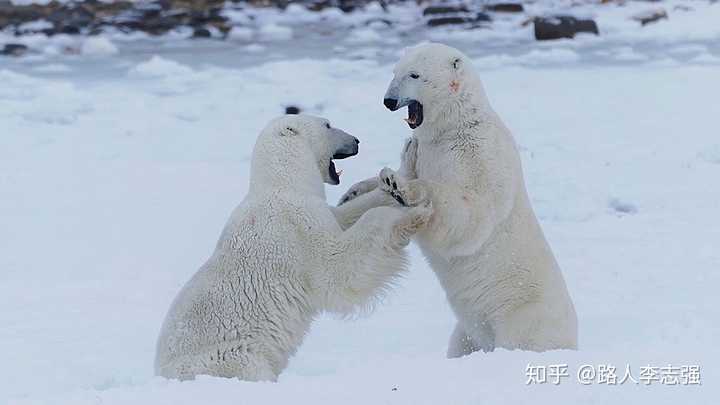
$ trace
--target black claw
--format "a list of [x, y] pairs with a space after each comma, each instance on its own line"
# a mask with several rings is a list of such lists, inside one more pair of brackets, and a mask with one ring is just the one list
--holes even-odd
[[403, 198], [398, 195], [395, 194], [395, 193], [391, 193], [392, 197], [399, 203], [404, 206], [408, 206], [407, 205], [404, 201]]
[[397, 190], [397, 184], [394, 180], [392, 184], [393, 188], [393, 189]]
[[385, 178], [385, 182], [389, 187], [390, 185], [390, 183], [389, 178]]

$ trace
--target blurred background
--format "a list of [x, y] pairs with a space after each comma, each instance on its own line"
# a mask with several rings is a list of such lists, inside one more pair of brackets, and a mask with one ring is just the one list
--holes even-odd
[[[197, 56], [235, 64], [302, 56], [341, 56], [347, 58], [392, 59], [400, 47], [426, 40], [441, 41], [461, 46], [476, 56], [498, 55], [499, 59], [487, 63], [502, 63], [502, 58], [526, 57], [520, 63], [542, 63], [558, 59], [630, 63], [649, 59], [709, 62], [717, 61], [719, 47], [717, 22], [720, 14], [714, 0], [619, 0], [451, 1], [344, 0], [300, 1], [254, 0], [250, 1], [185, 0], [128, 1], [0, 0], [0, 55], [20, 58], [12, 61], [4, 59], [0, 63], [28, 63], [54, 60], [64, 55], [109, 55], [120, 53], [125, 57], [159, 51]], [[555, 48], [563, 43], [563, 50], [548, 54], [528, 54], [530, 50]], [[668, 52], [667, 45], [687, 45]]]

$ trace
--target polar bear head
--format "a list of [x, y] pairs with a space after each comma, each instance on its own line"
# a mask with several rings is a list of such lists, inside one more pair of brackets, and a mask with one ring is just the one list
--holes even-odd
[[384, 97], [384, 105], [390, 110], [395, 111], [403, 107], [408, 106], [408, 117], [406, 121], [412, 129], [418, 128], [425, 122], [432, 122], [442, 117], [456, 113], [466, 99], [478, 96], [484, 97], [482, 86], [470, 63], [469, 58], [457, 49], [439, 43], [425, 43], [406, 50], [405, 54], [394, 68], [394, 77]]
[[333, 159], [344, 159], [357, 154], [359, 140], [348, 133], [333, 127], [327, 119], [306, 115], [286, 115], [273, 120], [267, 125], [258, 138], [253, 155], [251, 182], [264, 182], [263, 189], [270, 185], [301, 186], [308, 185], [313, 188], [324, 183], [335, 185], [339, 184], [342, 171], [337, 171]]

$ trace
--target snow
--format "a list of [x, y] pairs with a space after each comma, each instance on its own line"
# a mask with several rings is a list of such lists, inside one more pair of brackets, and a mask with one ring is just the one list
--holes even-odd
[[247, 27], [233, 27], [229, 33], [229, 39], [247, 42], [251, 40], [253, 36], [253, 30]]
[[41, 19], [42, 20], [37, 20], [21, 24], [18, 28], [19, 31], [41, 31], [41, 30], [53, 28], [53, 24], [47, 20]]
[[83, 41], [81, 48], [81, 52], [83, 55], [98, 56], [107, 56], [112, 55], [118, 53], [118, 48], [108, 39], [104, 37], [98, 36], [91, 36]]
[[364, 28], [360, 29], [354, 30], [350, 36], [348, 36], [347, 41], [350, 43], [366, 43], [379, 42], [383, 40], [382, 36], [376, 29], [368, 28]]
[[44, 64], [37, 66], [33, 69], [35, 72], [54, 73], [63, 73], [70, 72], [71, 68], [66, 65], [58, 63], [52, 63], [50, 64]]
[[631, 47], [623, 47], [616, 49], [614, 54], [614, 58], [619, 61], [629, 62], [640, 61], [645, 61], [649, 58], [647, 56], [641, 53], [636, 51]]
[[[338, 163], [345, 172], [341, 187], [326, 187], [330, 203], [354, 182], [376, 174], [383, 165], [397, 166], [400, 147], [409, 132], [401, 118], [405, 112], [389, 113], [379, 101], [392, 74], [392, 65], [372, 58], [357, 60], [318, 58], [277, 61], [235, 68], [180, 62], [167, 55], [149, 57], [124, 68], [124, 74], [101, 76], [89, 81], [60, 65], [42, 71], [0, 70], [0, 116], [3, 123], [0, 151], [0, 282], [0, 404], [235, 404], [240, 403], [397, 404], [558, 403], [708, 403], [717, 396], [719, 325], [716, 285], [720, 284], [718, 242], [720, 235], [717, 212], [720, 148], [715, 129], [720, 109], [715, 89], [720, 88], [717, 66], [679, 64], [588, 67], [566, 50], [547, 48], [532, 54], [477, 60], [491, 101], [518, 139], [532, 202], [559, 261], [579, 315], [581, 350], [540, 353], [498, 350], [449, 361], [443, 357], [454, 320], [435, 277], [413, 245], [410, 271], [394, 292], [371, 316], [350, 320], [320, 318], [278, 383], [250, 383], [205, 377], [182, 383], [152, 377], [153, 346], [164, 315], [177, 291], [209, 255], [229, 213], [246, 192], [249, 160], [254, 139], [264, 124], [291, 103], [301, 104], [305, 112], [324, 116], [362, 140], [360, 156]], [[581, 364], [631, 365], [636, 379], [643, 366], [701, 365], [703, 386], [624, 385], [615, 387], [578, 384], [575, 375]], [[570, 376], [559, 385], [525, 385], [527, 365], [569, 364]]]
[[[283, 13], [268, 9], [224, 10], [236, 25], [226, 41], [185, 41], [188, 32], [175, 32], [158, 39], [139, 33], [108, 32], [97, 37], [0, 34], [0, 42], [25, 43], [33, 51], [21, 58], [0, 58], [0, 325], [0, 404], [267, 404], [296, 402], [324, 404], [631, 403], [709, 403], [718, 396], [717, 377], [720, 305], [714, 285], [720, 285], [719, 218], [720, 141], [717, 132], [720, 49], [720, 3], [665, 1], [658, 5], [642, 2], [578, 5], [569, 0], [526, 3], [529, 15], [571, 14], [596, 19], [602, 35], [547, 42], [533, 41], [532, 26], [520, 27], [522, 16], [497, 14], [492, 29], [467, 30], [456, 27], [421, 30], [420, 6], [391, 4], [387, 15], [377, 3], [349, 15], [330, 8], [316, 14], [292, 4]], [[410, 133], [402, 119], [405, 112], [389, 113], [380, 103], [403, 45], [427, 39], [443, 40], [468, 51], [482, 75], [490, 100], [517, 137], [531, 200], [560, 264], [580, 320], [580, 350], [539, 353], [500, 350], [447, 361], [444, 354], [454, 320], [442, 290], [416, 247], [411, 245], [411, 271], [371, 316], [349, 320], [320, 317], [278, 383], [249, 383], [205, 377], [183, 383], [152, 377], [154, 345], [162, 319], [177, 291], [208, 257], [230, 212], [246, 193], [251, 149], [258, 131], [289, 104], [302, 106], [303, 112], [323, 116], [362, 140], [360, 156], [337, 163], [344, 172], [341, 187], [326, 187], [331, 204], [354, 182], [374, 175], [385, 165], [396, 166], [402, 141]], [[582, 364], [631, 365], [636, 379], [642, 366], [701, 365], [703, 386], [579, 385], [575, 374]], [[568, 364], [570, 376], [559, 385], [525, 385], [527, 365]], [[631, 16], [662, 6], [670, 18], [643, 27]], [[367, 21], [387, 17], [394, 25]]]
[[293, 33], [292, 28], [272, 23], [261, 26], [258, 33], [262, 39], [270, 41], [284, 41], [292, 39]]
[[716, 65], [720, 64], [720, 57], [716, 56], [713, 55], [707, 52], [705, 52], [693, 58], [691, 61], [695, 63], [710, 64], [716, 64]]
[[174, 61], [155, 55], [148, 61], [141, 63], [134, 67], [128, 72], [130, 76], [149, 78], [157, 78], [171, 76], [177, 76], [188, 75], [193, 72], [191, 68]]

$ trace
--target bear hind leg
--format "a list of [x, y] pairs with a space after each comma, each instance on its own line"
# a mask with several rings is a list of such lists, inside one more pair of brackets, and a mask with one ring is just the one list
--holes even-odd
[[488, 352], [494, 350], [494, 337], [489, 327], [485, 325], [479, 330], [475, 337], [470, 336], [460, 322], [458, 322], [450, 338], [447, 353], [447, 358], [456, 358], [465, 356], [477, 351]]

